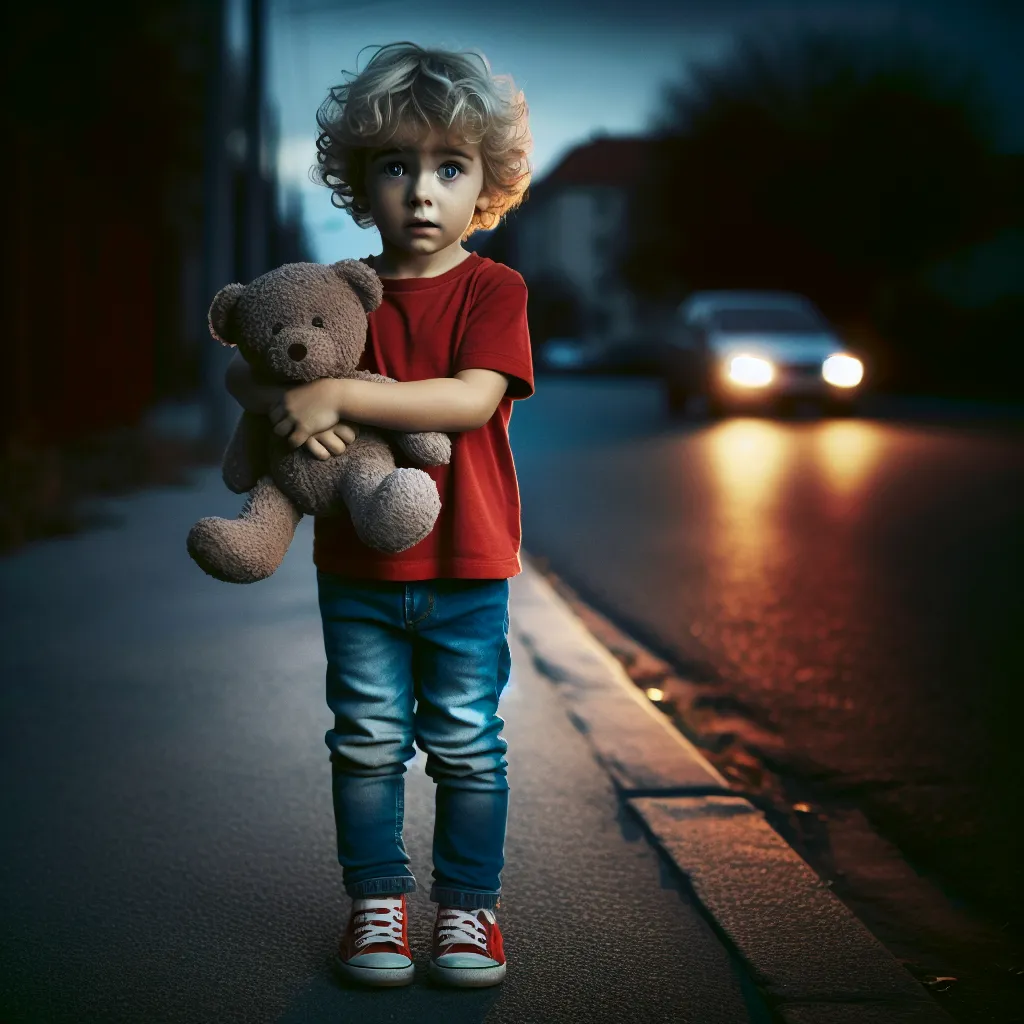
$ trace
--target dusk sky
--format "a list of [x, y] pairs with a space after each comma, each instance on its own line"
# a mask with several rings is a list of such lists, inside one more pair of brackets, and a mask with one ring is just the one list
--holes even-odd
[[650, 127], [664, 83], [679, 79], [693, 61], [711, 60], [726, 50], [735, 31], [807, 24], [839, 28], [869, 25], [893, 26], [970, 60], [982, 72], [1005, 118], [1004, 149], [1024, 150], [1024, 75], [1019, 70], [1019, 54], [1024, 43], [1024, 4], [1011, 0], [968, 3], [963, 0], [859, 0], [855, 2], [736, 0], [669, 3], [664, 0], [590, 0], [586, 4], [555, 0], [484, 5], [477, 0], [348, 0], [270, 0], [270, 93], [281, 119], [280, 169], [285, 180], [300, 186], [304, 219], [319, 262], [356, 257], [379, 251], [379, 237], [374, 229], [358, 229], [347, 215], [331, 206], [329, 190], [308, 180], [308, 169], [315, 160], [315, 112], [331, 85], [342, 82], [341, 70], [362, 70], [377, 45], [403, 40], [454, 49], [480, 49], [497, 73], [511, 74], [529, 102], [534, 145], [531, 161], [537, 181], [571, 149], [598, 133], [638, 134]]

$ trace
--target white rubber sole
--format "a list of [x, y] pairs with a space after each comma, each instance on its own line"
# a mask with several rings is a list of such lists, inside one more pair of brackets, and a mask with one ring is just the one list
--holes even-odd
[[429, 967], [430, 976], [439, 982], [455, 987], [470, 988], [487, 987], [501, 983], [505, 979], [506, 969], [506, 964], [498, 964], [494, 966], [473, 968], [459, 967], [445, 967], [437, 964], [431, 959]]
[[360, 967], [346, 963], [336, 956], [334, 962], [337, 969], [349, 979], [368, 985], [378, 987], [399, 987], [412, 983], [415, 975], [415, 969], [414, 964], [410, 964], [406, 967], [381, 968]]

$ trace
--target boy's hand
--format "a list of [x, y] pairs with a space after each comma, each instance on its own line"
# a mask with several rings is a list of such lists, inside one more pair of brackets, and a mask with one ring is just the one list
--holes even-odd
[[340, 418], [335, 395], [336, 382], [328, 377], [286, 390], [281, 402], [270, 410], [269, 417], [275, 433], [281, 437], [287, 437], [292, 447], [297, 448], [306, 443], [312, 436], [331, 429], [338, 423]]
[[358, 435], [358, 425], [345, 422], [340, 422], [328, 430], [316, 434], [305, 442], [305, 446], [316, 458], [324, 460], [343, 453], [348, 445], [352, 443]]

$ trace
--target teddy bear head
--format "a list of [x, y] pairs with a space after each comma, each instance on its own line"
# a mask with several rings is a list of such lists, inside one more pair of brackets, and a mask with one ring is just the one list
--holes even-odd
[[290, 263], [269, 272], [246, 285], [229, 284], [216, 294], [209, 312], [210, 334], [223, 344], [237, 348], [249, 364], [260, 373], [282, 383], [303, 383], [322, 377], [348, 375], [356, 369], [366, 344], [367, 314], [381, 305], [383, 290], [378, 276], [359, 260], [343, 260], [334, 264]]

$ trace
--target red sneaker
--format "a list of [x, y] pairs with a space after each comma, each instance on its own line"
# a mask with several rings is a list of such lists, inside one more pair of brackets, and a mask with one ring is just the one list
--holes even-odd
[[354, 899], [348, 924], [337, 953], [336, 964], [347, 977], [373, 986], [402, 986], [414, 981], [414, 964], [408, 940], [405, 894], [396, 896]]
[[439, 906], [435, 920], [430, 968], [431, 976], [444, 983], [460, 987], [486, 987], [500, 983], [505, 978], [506, 966], [502, 935], [493, 911], [486, 908], [471, 910], [462, 908]]

